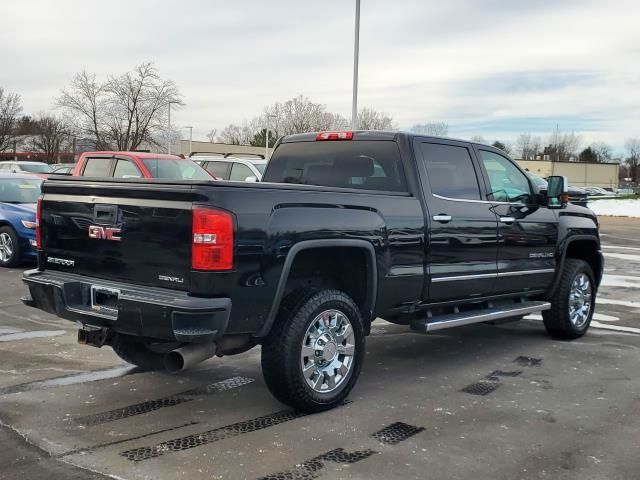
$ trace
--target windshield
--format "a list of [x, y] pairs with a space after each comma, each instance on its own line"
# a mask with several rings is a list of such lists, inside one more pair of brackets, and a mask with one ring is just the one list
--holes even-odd
[[28, 164], [20, 163], [19, 165], [22, 171], [34, 173], [47, 173], [51, 172], [51, 167], [47, 164], [41, 163], [43, 164]]
[[186, 180], [212, 180], [212, 177], [201, 167], [194, 162], [190, 160], [156, 159], [158, 158], [145, 158], [141, 160], [149, 171], [153, 178], [181, 179]]
[[23, 204], [36, 203], [41, 192], [41, 180], [21, 179], [0, 179], [0, 202], [11, 203], [18, 203]]

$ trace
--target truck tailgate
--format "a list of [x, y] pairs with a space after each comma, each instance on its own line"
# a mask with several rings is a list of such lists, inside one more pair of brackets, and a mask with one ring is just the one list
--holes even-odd
[[138, 284], [188, 290], [191, 265], [192, 203], [197, 197], [188, 185], [161, 188], [156, 184], [102, 184], [94, 182], [47, 182], [43, 188], [40, 223], [43, 254], [40, 261], [43, 268]]

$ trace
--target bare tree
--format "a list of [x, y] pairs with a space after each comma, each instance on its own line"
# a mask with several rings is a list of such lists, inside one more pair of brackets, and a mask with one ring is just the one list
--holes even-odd
[[217, 133], [217, 129], [212, 129], [206, 134], [206, 137], [211, 143], [215, 143], [216, 141]]
[[612, 155], [612, 150], [611, 146], [604, 142], [593, 142], [590, 146], [595, 155], [596, 161], [598, 163], [606, 163], [611, 162], [613, 154]]
[[539, 136], [534, 136], [530, 133], [522, 133], [517, 139], [515, 145], [515, 153], [520, 156], [524, 160], [535, 160], [541, 151], [542, 145], [542, 140]]
[[440, 137], [448, 136], [448, 124], [445, 122], [428, 122], [421, 124], [415, 124], [411, 129], [412, 132], [424, 135]]
[[233, 145], [240, 145], [242, 136], [242, 130], [240, 126], [234, 124], [230, 124], [222, 130], [216, 140], [221, 143]]
[[47, 163], [54, 163], [57, 159], [58, 154], [68, 147], [68, 141], [70, 133], [68, 122], [62, 117], [58, 117], [50, 115], [42, 115], [36, 120], [37, 126], [37, 134], [34, 136], [33, 143], [35, 150], [45, 153]]
[[640, 173], [639, 171], [640, 163], [640, 138], [629, 138], [625, 143], [625, 147], [628, 153], [628, 156], [626, 160], [629, 170], [630, 177], [635, 181], [637, 181]]
[[16, 126], [19, 114], [22, 110], [20, 96], [15, 93], [5, 93], [4, 89], [0, 86], [0, 153], [10, 147], [14, 140], [16, 132]]
[[471, 143], [472, 142], [482, 144], [488, 144], [487, 140], [483, 137], [480, 135], [475, 135], [470, 138]]
[[569, 133], [564, 133], [554, 132], [550, 137], [549, 141], [550, 145], [545, 150], [545, 154], [549, 154], [552, 161], [571, 161], [577, 159], [577, 153], [580, 147], [581, 141], [581, 137], [573, 132]]
[[77, 127], [80, 133], [94, 140], [96, 148], [116, 148], [120, 150], [134, 150], [145, 144], [156, 144], [159, 136], [163, 130], [168, 130], [167, 113], [169, 104], [180, 106], [184, 105], [179, 90], [173, 81], [162, 79], [152, 63], [143, 63], [133, 70], [122, 75], [109, 77], [105, 82], [99, 82], [93, 74], [83, 71], [75, 75], [69, 87], [63, 90], [56, 103], [75, 116]]
[[358, 115], [358, 128], [364, 130], [395, 130], [396, 127], [392, 118], [386, 113], [377, 111], [372, 108], [363, 108]]

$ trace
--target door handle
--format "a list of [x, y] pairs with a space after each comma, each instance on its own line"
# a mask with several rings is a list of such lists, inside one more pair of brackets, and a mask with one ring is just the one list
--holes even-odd
[[445, 223], [449, 222], [452, 220], [452, 216], [451, 215], [443, 214], [433, 215], [433, 220], [438, 222]]
[[509, 224], [513, 223], [517, 220], [513, 217], [505, 217], [501, 216], [500, 218], [500, 222], [502, 223]]

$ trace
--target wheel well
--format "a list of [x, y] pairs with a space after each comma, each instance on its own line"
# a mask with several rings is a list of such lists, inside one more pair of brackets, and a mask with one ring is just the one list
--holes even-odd
[[598, 251], [597, 243], [595, 241], [587, 240], [576, 240], [568, 244], [565, 258], [571, 258], [584, 260], [589, 264], [596, 278], [597, 285], [600, 285], [602, 270], [602, 259]]
[[368, 258], [369, 253], [366, 249], [355, 247], [344, 247], [327, 247], [306, 249], [301, 251], [296, 255], [291, 267], [284, 292], [285, 296], [292, 291], [302, 288], [333, 288], [344, 292], [351, 297], [360, 309], [366, 324], [370, 323], [370, 312], [373, 308], [371, 295], [372, 281], [371, 263]]

